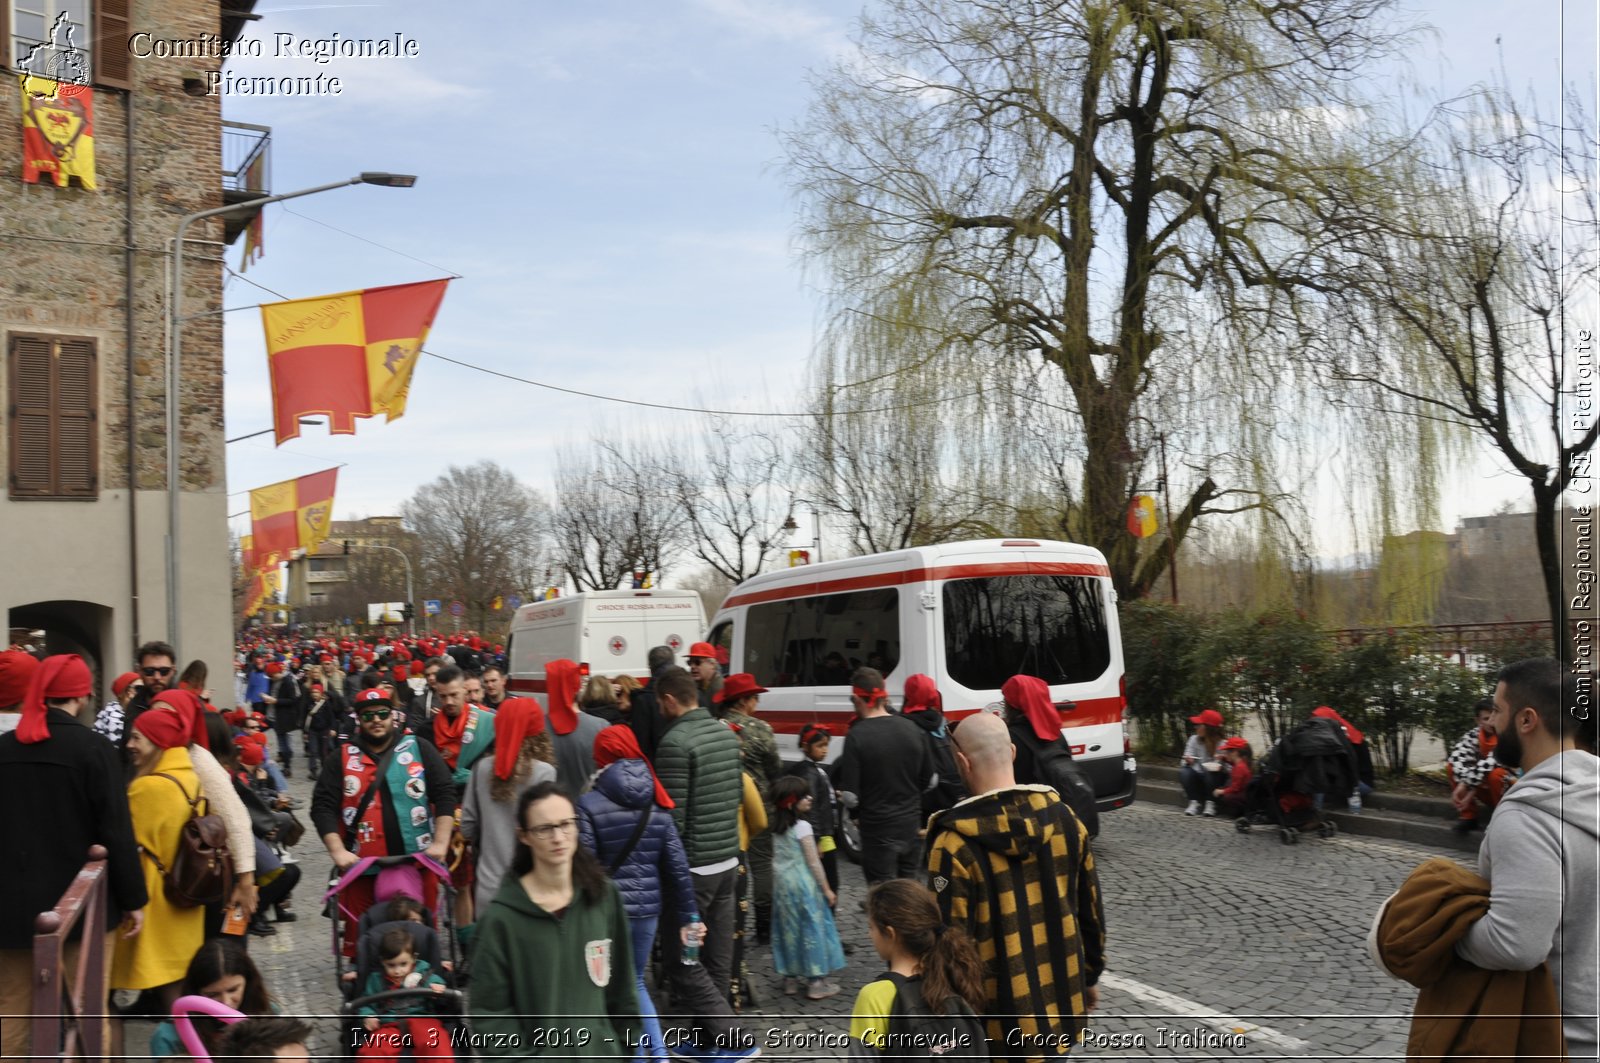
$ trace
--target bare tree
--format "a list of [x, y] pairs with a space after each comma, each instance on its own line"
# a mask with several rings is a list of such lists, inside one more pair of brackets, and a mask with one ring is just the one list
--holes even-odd
[[616, 589], [638, 572], [648, 573], [660, 582], [679, 546], [685, 541], [686, 517], [661, 472], [665, 463], [659, 451], [643, 444], [622, 444], [596, 439], [585, 453], [568, 447], [558, 451], [557, 499], [552, 519], [555, 557], [578, 591]]
[[538, 492], [520, 482], [510, 471], [488, 459], [469, 466], [450, 466], [446, 473], [418, 490], [400, 509], [407, 526], [417, 535], [421, 553], [424, 585], [443, 596], [461, 600], [466, 607], [469, 627], [480, 629], [489, 627], [493, 598], [516, 590], [532, 556], [538, 553], [542, 539], [549, 535], [549, 505]]
[[[1046, 369], [1065, 398], [1056, 431], [1079, 438], [1084, 454], [1074, 522], [1106, 558], [1123, 595], [1144, 594], [1165, 566], [1143, 562], [1123, 522], [1150, 434], [1133, 427], [1154, 408], [1190, 413], [1198, 474], [1174, 517], [1174, 543], [1201, 516], [1262, 505], [1271, 492], [1272, 438], [1255, 420], [1264, 406], [1282, 418], [1293, 400], [1291, 363], [1268, 365], [1263, 353], [1280, 351], [1295, 302], [1342, 286], [1329, 238], [1370, 220], [1355, 212], [1348, 186], [1365, 178], [1364, 158], [1381, 149], [1343, 125], [1341, 117], [1359, 113], [1362, 65], [1396, 47], [1385, 23], [1389, 0], [1166, 0], [1077, 0], [887, 0], [862, 22], [862, 52], [817, 81], [811, 117], [786, 139], [806, 211], [805, 236], [832, 284], [836, 313], [828, 341], [852, 379], [882, 378], [900, 395], [937, 380], [947, 399], [925, 430], [964, 433], [1012, 420], [1028, 398], [998, 394], [990, 381], [1017, 379], [1019, 363]], [[1223, 457], [1232, 452], [1254, 478], [1226, 484]], [[967, 453], [959, 482], [971, 482], [979, 468]]]
[[1558, 514], [1560, 496], [1588, 466], [1600, 420], [1572, 418], [1583, 377], [1570, 350], [1580, 333], [1571, 323], [1578, 307], [1590, 314], [1600, 257], [1596, 243], [1595, 126], [1573, 92], [1567, 97], [1564, 122], [1551, 122], [1522, 107], [1503, 86], [1494, 86], [1442, 107], [1416, 155], [1401, 160], [1404, 194], [1390, 205], [1389, 224], [1369, 232], [1360, 245], [1364, 294], [1376, 312], [1370, 320], [1352, 319], [1353, 333], [1332, 328], [1326, 359], [1340, 401], [1360, 408], [1374, 427], [1373, 439], [1388, 440], [1381, 421], [1439, 425], [1489, 444], [1497, 457], [1528, 482], [1534, 505], [1533, 533], [1557, 645], [1564, 645], [1566, 605]]
[[730, 418], [709, 417], [699, 437], [674, 444], [664, 453], [659, 475], [669, 485], [678, 509], [686, 518], [691, 535], [685, 549], [733, 586], [758, 573], [785, 547], [780, 533], [785, 520], [793, 511], [795, 499], [790, 462], [780, 438], [767, 427], [734, 424]]

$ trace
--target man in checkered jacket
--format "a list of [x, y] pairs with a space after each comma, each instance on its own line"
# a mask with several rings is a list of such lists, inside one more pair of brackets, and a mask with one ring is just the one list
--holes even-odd
[[973, 796], [929, 820], [927, 864], [931, 885], [946, 923], [961, 927], [976, 941], [985, 969], [986, 1020], [993, 1060], [1038, 1061], [1065, 1057], [1086, 1025], [1086, 1014], [1098, 1005], [1097, 983], [1104, 968], [1105, 928], [1097, 876], [1086, 829], [1051, 786], [1016, 784], [1012, 767], [1013, 745], [1005, 723], [997, 716], [979, 712], [962, 721], [953, 733], [957, 765]]

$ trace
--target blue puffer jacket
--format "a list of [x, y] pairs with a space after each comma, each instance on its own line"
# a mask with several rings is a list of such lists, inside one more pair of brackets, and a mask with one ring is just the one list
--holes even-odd
[[581, 841], [598, 859], [607, 869], [635, 832], [641, 815], [647, 809], [652, 819], [632, 851], [612, 877], [621, 892], [629, 920], [660, 916], [663, 908], [663, 879], [668, 880], [681, 925], [698, 917], [687, 857], [671, 814], [655, 804], [654, 780], [643, 760], [627, 759], [613, 762], [599, 773], [591, 790], [580, 797], [577, 806]]

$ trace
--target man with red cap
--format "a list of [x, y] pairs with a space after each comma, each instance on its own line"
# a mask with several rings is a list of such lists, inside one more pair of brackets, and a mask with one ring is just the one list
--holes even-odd
[[722, 678], [716, 648], [707, 642], [697, 642], [692, 644], [687, 655], [688, 669], [695, 680], [700, 693], [700, 706], [709, 710], [714, 710], [715, 703], [714, 696], [722, 686]]
[[[458, 801], [449, 766], [432, 745], [396, 729], [392, 698], [376, 687], [359, 694], [355, 706], [359, 720], [359, 733], [329, 756], [318, 775], [311, 806], [312, 822], [341, 873], [365, 857], [394, 856], [422, 852], [441, 864], [448, 851]], [[370, 875], [347, 888], [346, 901], [361, 911], [372, 902], [372, 881]], [[353, 950], [356, 928], [351, 920], [345, 946]]]
[[93, 725], [93, 730], [115, 744], [121, 745], [125, 723], [126, 707], [135, 693], [140, 674], [131, 670], [120, 675], [113, 680], [111, 688], [112, 697], [98, 713]]
[[889, 713], [883, 675], [874, 668], [858, 668], [850, 680], [857, 719], [851, 726], [833, 779], [837, 790], [857, 796], [855, 813], [860, 825], [863, 870], [869, 886], [892, 879], [916, 877], [920, 865], [921, 796], [935, 774], [934, 759], [921, 729], [902, 716]]
[[[34, 980], [33, 940], [35, 916], [54, 907], [88, 859], [90, 846], [103, 845], [107, 852], [106, 880], [109, 888], [107, 922], [92, 932], [106, 935], [102, 958], [109, 975], [115, 928], [122, 922], [129, 937], [140, 930], [148, 897], [133, 833], [120, 753], [77, 718], [90, 701], [93, 685], [88, 664], [74, 654], [49, 657], [34, 670], [16, 730], [0, 736], [0, 805], [9, 813], [0, 817], [0, 894], [6, 901], [0, 908], [0, 1015], [21, 1016], [32, 1013]], [[29, 1023], [11, 1017], [0, 1022], [0, 1053], [9, 1059], [29, 1055]], [[68, 979], [75, 976], [81, 944], [75, 941], [67, 945]], [[103, 1001], [86, 1001], [86, 1011], [94, 1016], [106, 1011]], [[43, 810], [41, 814], [22, 814], [27, 809]]]

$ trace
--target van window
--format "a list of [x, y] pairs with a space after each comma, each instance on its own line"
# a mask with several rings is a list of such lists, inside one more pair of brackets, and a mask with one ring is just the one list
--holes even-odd
[[772, 687], [811, 686], [847, 686], [856, 667], [876, 667], [888, 676], [900, 659], [899, 591], [893, 587], [866, 591], [811, 597], [753, 605], [748, 608], [743, 663], [761, 685]]
[[1012, 675], [1034, 675], [1053, 685], [1092, 681], [1104, 673], [1110, 664], [1111, 654], [1102, 581], [1087, 577], [1022, 575], [948, 581], [943, 592], [946, 668], [951, 679], [972, 690], [998, 689]]
[[734, 622], [730, 619], [718, 625], [708, 634], [706, 639], [718, 652], [719, 662], [724, 674], [729, 674], [734, 631]]

